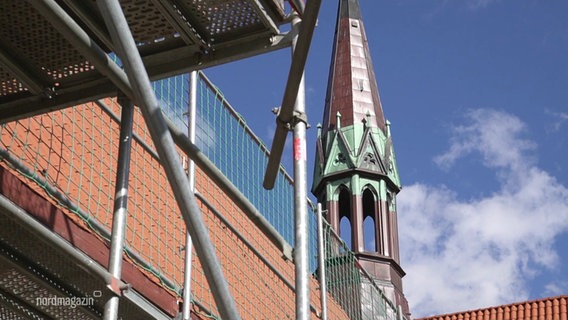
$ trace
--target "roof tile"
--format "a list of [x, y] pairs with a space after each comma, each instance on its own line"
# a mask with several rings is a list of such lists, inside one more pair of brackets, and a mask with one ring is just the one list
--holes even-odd
[[568, 313], [567, 309], [568, 301], [568, 294], [560, 296], [515, 303], [507, 305], [498, 306], [443, 315], [439, 315], [418, 319], [416, 320], [568, 320]]

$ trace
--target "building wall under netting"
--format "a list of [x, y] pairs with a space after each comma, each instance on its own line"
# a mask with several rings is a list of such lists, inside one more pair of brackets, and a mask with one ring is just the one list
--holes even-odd
[[[1, 148], [3, 173], [17, 178], [20, 183], [54, 207], [53, 214], [63, 216], [91, 237], [64, 236], [76, 247], [87, 253], [99, 264], [107, 266], [109, 234], [111, 229], [120, 125], [119, 120], [121, 110], [116, 98], [108, 98], [1, 125]], [[181, 298], [185, 249], [185, 225], [178, 208], [140, 112], [136, 108], [130, 169], [125, 254], [126, 267], [122, 276], [131, 286], [174, 318]], [[230, 197], [214, 180], [197, 167], [195, 175], [197, 200], [242, 319], [293, 319], [295, 315], [294, 266]], [[294, 225], [292, 181], [282, 169], [273, 190], [267, 191], [262, 188], [262, 180], [267, 161], [267, 149], [246, 125], [245, 121], [224, 99], [222, 95], [202, 74], [198, 75], [196, 145], [257, 209], [272, 226], [293, 246]], [[396, 319], [396, 310], [360, 266], [341, 240], [325, 225], [328, 314], [330, 319]], [[189, 95], [189, 75], [183, 75], [153, 83], [165, 116], [183, 131], [187, 131]], [[198, 258], [194, 252], [192, 278], [192, 310], [195, 317], [206, 319], [217, 318], [218, 312]], [[309, 208], [311, 288], [311, 318], [317, 318], [321, 312], [317, 276], [317, 241], [316, 218], [313, 208]], [[105, 301], [96, 301], [95, 311], [103, 308]], [[36, 214], [34, 205], [25, 209], [32, 215]], [[180, 157], [185, 164], [189, 158], [180, 151]], [[10, 197], [10, 192], [3, 191], [4, 196]]]

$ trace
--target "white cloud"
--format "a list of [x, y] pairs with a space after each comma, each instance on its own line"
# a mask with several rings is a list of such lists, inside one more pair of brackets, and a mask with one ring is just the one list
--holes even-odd
[[470, 0], [467, 2], [470, 9], [474, 9], [484, 8], [493, 3], [497, 2], [499, 0]]
[[434, 161], [442, 167], [447, 168], [452, 166], [456, 160], [475, 152], [480, 153], [483, 157], [485, 166], [492, 168], [508, 168], [514, 170], [519, 170], [522, 168], [516, 166], [525, 166], [531, 163], [524, 163], [531, 158], [526, 153], [533, 150], [537, 146], [532, 142], [520, 137], [525, 130], [525, 124], [518, 118], [502, 112], [493, 110], [478, 109], [469, 111], [466, 115], [469, 121], [468, 124], [455, 127], [454, 130], [450, 148], [447, 152], [435, 158]]
[[[434, 159], [439, 165], [449, 170], [460, 158], [480, 154], [484, 166], [493, 170], [499, 178], [500, 187], [492, 194], [478, 199], [462, 200], [457, 193], [442, 186], [432, 186], [418, 183], [405, 187], [399, 196], [398, 205], [402, 263], [407, 275], [404, 279], [405, 291], [415, 317], [468, 310], [522, 300], [528, 298], [528, 281], [544, 269], [558, 268], [559, 260], [553, 241], [560, 234], [568, 230], [568, 189], [549, 174], [536, 166], [532, 153], [536, 147], [535, 143], [522, 137], [526, 129], [524, 123], [515, 116], [495, 110], [482, 109], [470, 111], [466, 116], [469, 123], [455, 128], [448, 151]], [[559, 288], [549, 287], [550, 292]], [[472, 172], [462, 178], [468, 179]]]
[[555, 296], [563, 294], [565, 294], [566, 290], [568, 286], [568, 281], [562, 281], [559, 283], [550, 283], [545, 286], [546, 294], [550, 296]]
[[568, 112], [548, 112], [555, 118], [552, 122], [552, 128], [556, 131], [560, 130], [567, 122], [568, 124]]

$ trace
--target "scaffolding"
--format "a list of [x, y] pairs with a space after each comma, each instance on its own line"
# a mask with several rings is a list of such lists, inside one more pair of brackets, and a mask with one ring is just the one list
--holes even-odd
[[[196, 144], [206, 158], [210, 160], [209, 165], [197, 161], [196, 176], [197, 198], [239, 309], [243, 318], [287, 318], [294, 314], [294, 269], [289, 256], [293, 239], [293, 186], [291, 177], [281, 167], [274, 190], [266, 191], [261, 186], [264, 165], [268, 160], [268, 150], [247, 126], [245, 122], [204, 75], [199, 73], [197, 88], [197, 117]], [[51, 199], [52, 204], [104, 241], [108, 241], [112, 224], [113, 184], [116, 168], [121, 105], [111, 98], [4, 124], [1, 129], [3, 166], [44, 198]], [[139, 110], [134, 113], [129, 206], [125, 251], [129, 262], [146, 272], [147, 276], [164, 289], [174, 299], [182, 299], [184, 243], [184, 228], [171, 192]], [[345, 294], [346, 290], [356, 290], [355, 284], [371, 280], [358, 265], [354, 256], [328, 225], [324, 223], [326, 272], [330, 298], [329, 309], [330, 318], [369, 319], [361, 316], [356, 306], [362, 298], [384, 300], [382, 308], [396, 315], [396, 309], [383, 297], [376, 286], [371, 287], [374, 297]], [[168, 121], [181, 132], [186, 132], [188, 123], [186, 115], [189, 97], [189, 75], [183, 75], [157, 82], [153, 85]], [[196, 261], [192, 278], [194, 312], [219, 317], [200, 264]], [[309, 230], [310, 270], [315, 274], [318, 265], [315, 259], [317, 244], [316, 214], [309, 205]], [[317, 296], [318, 284], [314, 275], [311, 280], [312, 299], [310, 309], [314, 317], [322, 312]], [[248, 206], [239, 203], [226, 185], [233, 186]], [[228, 181], [216, 182], [211, 170], [216, 170]], [[178, 148], [180, 157], [187, 157], [184, 146]], [[143, 288], [132, 287], [134, 292]], [[258, 305], [266, 306], [259, 311]], [[246, 212], [258, 207], [255, 212]]]
[[[245, 319], [320, 318], [321, 310], [316, 271], [317, 228], [314, 207], [306, 201], [305, 191], [295, 192], [293, 179], [275, 161], [266, 148], [203, 73], [198, 73], [195, 94], [191, 94], [188, 72], [291, 46], [296, 42], [278, 126], [298, 122], [290, 116], [301, 85], [301, 76], [320, 1], [290, 1], [297, 26], [283, 33], [279, 27], [292, 21], [281, 0], [136, 0], [62, 1], [41, 0], [28, 2], [4, 1], [1, 12], [0, 81], [1, 164], [0, 229], [0, 312], [13, 318], [104, 319], [172, 319], [179, 315], [180, 305], [191, 306], [192, 315], [202, 318]], [[326, 225], [327, 243], [335, 243], [327, 249], [324, 269], [329, 269], [327, 314], [334, 319], [392, 319], [400, 314], [358, 265], [348, 258], [338, 270], [336, 261], [344, 261], [349, 254], [329, 235], [331, 229]], [[366, 282], [370, 290], [353, 294], [359, 301], [370, 295], [381, 301], [379, 313], [358, 311], [354, 303], [345, 301], [344, 293], [352, 289], [353, 281]], [[187, 136], [189, 125], [187, 114], [191, 98], [196, 100], [195, 144]], [[185, 294], [187, 256], [191, 259], [191, 297]], [[294, 198], [307, 212], [301, 216], [302, 229], [294, 219]], [[194, 193], [187, 179], [190, 159], [196, 163]], [[346, 274], [353, 275], [346, 288], [338, 289], [336, 282]], [[270, 192], [261, 188], [264, 175], [273, 179]], [[295, 181], [305, 181], [305, 163]], [[26, 36], [7, 31], [16, 25]], [[196, 244], [188, 248], [187, 231]], [[297, 230], [307, 230], [299, 242]], [[284, 137], [276, 135], [275, 146]], [[282, 153], [273, 146], [273, 154]]]

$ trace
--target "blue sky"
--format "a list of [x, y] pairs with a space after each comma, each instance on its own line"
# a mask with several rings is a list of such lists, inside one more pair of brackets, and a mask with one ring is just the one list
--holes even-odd
[[[404, 289], [414, 317], [461, 311], [568, 293], [568, 97], [568, 0], [360, 0], [385, 116], [391, 121], [393, 138], [403, 189], [398, 197], [399, 226], [401, 241], [402, 266], [405, 270]], [[213, 68], [205, 71], [261, 139], [270, 145], [274, 128], [274, 116], [269, 110], [280, 105], [290, 62], [290, 49], [276, 52]], [[337, 7], [337, 1], [323, 1], [306, 71], [307, 111], [312, 129], [308, 130], [309, 172], [313, 167], [316, 126], [322, 117]], [[285, 153], [284, 164], [290, 164], [291, 152], [289, 148]]]

